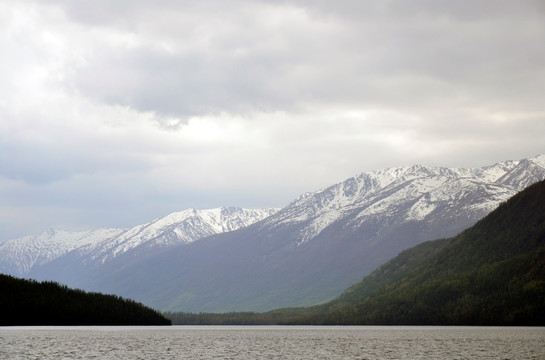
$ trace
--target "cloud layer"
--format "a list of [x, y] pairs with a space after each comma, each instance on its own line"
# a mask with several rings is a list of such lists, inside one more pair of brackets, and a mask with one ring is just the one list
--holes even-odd
[[323, 187], [363, 171], [412, 164], [470, 167], [545, 153], [545, 46], [545, 8], [540, 1], [335, 1], [125, 1], [6, 1], [0, 3], [0, 163], [0, 240], [50, 227], [83, 228], [102, 226], [130, 226], [176, 210], [227, 205], [253, 207], [282, 206], [301, 193]]

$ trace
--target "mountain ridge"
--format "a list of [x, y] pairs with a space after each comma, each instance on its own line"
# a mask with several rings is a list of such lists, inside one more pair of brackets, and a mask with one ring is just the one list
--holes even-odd
[[278, 209], [246, 209], [230, 207], [222, 207], [208, 210], [187, 209], [182, 211], [170, 213], [163, 217], [157, 218], [148, 223], [138, 225], [128, 229], [100, 229], [84, 231], [69, 231], [57, 229], [49, 229], [40, 233], [6, 241], [0, 243], [0, 272], [16, 276], [24, 276], [31, 275], [32, 267], [44, 265], [71, 253], [75, 257], [80, 257], [85, 265], [101, 264], [131, 249], [142, 246], [167, 246], [177, 244], [187, 244], [209, 235], [221, 232], [232, 231], [250, 224], [274, 213]]
[[543, 326], [545, 322], [545, 208], [545, 180], [531, 185], [498, 206], [495, 210], [472, 226], [454, 237], [425, 242], [405, 250], [344, 291], [341, 295], [329, 302], [311, 307], [278, 309], [263, 313], [241, 312], [224, 314], [179, 312], [166, 314], [176, 325], [183, 325], [399, 325]]
[[[508, 189], [497, 199], [492, 200], [489, 204], [482, 204], [483, 216], [499, 203], [523, 188], [539, 180], [543, 177], [545, 166], [545, 154], [534, 158], [515, 161], [511, 160], [480, 168], [465, 169], [461, 168], [427, 167], [420, 165], [392, 168], [363, 173], [336, 184], [311, 193], [305, 193], [265, 221], [271, 224], [275, 222], [280, 225], [286, 222], [300, 222], [307, 221], [312, 217], [327, 213], [331, 215], [312, 224], [303, 236], [302, 242], [309, 240], [339, 217], [333, 214], [337, 211], [346, 213], [352, 210], [366, 206], [366, 212], [360, 215], [373, 215], [374, 211], [380, 211], [381, 202], [371, 207], [377, 191], [387, 191], [390, 187], [390, 195], [394, 194], [399, 185], [412, 181], [417, 184], [418, 179], [434, 179], [431, 183], [420, 184], [420, 192], [417, 185], [411, 190], [422, 195], [426, 193], [426, 188], [432, 190], [440, 185], [453, 186], [453, 181], [459, 181], [470, 186], [466, 181], [473, 181], [473, 183], [486, 183], [490, 186], [498, 186], [507, 185], [514, 189]], [[526, 176], [516, 184], [513, 175], [509, 176], [512, 171], [520, 172], [520, 168], [531, 168], [532, 176]], [[436, 191], [429, 196], [438, 195]], [[320, 209], [322, 213], [318, 213], [316, 209]], [[537, 165], [538, 171], [534, 170]], [[527, 175], [527, 171], [522, 173]], [[401, 196], [406, 194], [397, 194]]]
[[[90, 275], [84, 284], [96, 290], [119, 291], [124, 295], [168, 311], [264, 311], [279, 307], [312, 305], [332, 298], [401, 251], [424, 241], [453, 236], [476, 222], [528, 184], [545, 178], [544, 156], [526, 161], [509, 161], [486, 167], [474, 169], [429, 168], [422, 166], [386, 169], [370, 173], [364, 173], [313, 193], [304, 194], [274, 214], [245, 228], [232, 232], [209, 237], [185, 247], [174, 247], [159, 251], [117, 259], [115, 263]], [[144, 278], [145, 288], [135, 285]], [[161, 264], [161, 272], [157, 271], [157, 264]]]
[[[275, 209], [258, 221], [233, 231], [211, 235], [189, 243], [171, 245], [168, 240], [177, 236], [175, 231], [164, 225], [162, 238], [148, 237], [148, 246], [130, 246], [131, 242], [111, 241], [105, 245], [108, 251], [98, 251], [96, 257], [88, 256], [96, 246], [90, 243], [81, 254], [75, 249], [47, 263], [34, 267], [29, 274], [33, 278], [54, 280], [88, 290], [112, 293], [135, 299], [156, 308], [175, 311], [235, 311], [242, 310], [263, 311], [278, 307], [311, 305], [331, 299], [401, 251], [428, 240], [453, 236], [474, 224], [500, 204], [528, 185], [545, 178], [545, 155], [529, 159], [507, 161], [484, 167], [471, 169], [431, 167], [417, 165], [379, 170], [360, 174], [315, 192], [303, 194], [282, 209]], [[119, 251], [113, 258], [103, 257], [112, 249]], [[132, 229], [136, 235], [145, 229], [143, 224]]]

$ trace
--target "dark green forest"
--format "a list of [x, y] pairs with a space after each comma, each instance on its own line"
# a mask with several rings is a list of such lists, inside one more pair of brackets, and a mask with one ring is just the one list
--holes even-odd
[[312, 307], [283, 309], [262, 313], [194, 314], [186, 313], [165, 313], [176, 324], [298, 324], [353, 325], [363, 324], [403, 325], [545, 325], [545, 182], [540, 182], [531, 186], [501, 205], [494, 211], [475, 225], [453, 238], [426, 242], [401, 253], [330, 302]]
[[132, 300], [124, 299], [114, 295], [106, 295], [98, 293], [88, 293], [81, 290], [75, 290], [58, 284], [54, 282], [40, 282], [15, 278], [11, 276], [0, 274], [0, 326], [25, 325], [170, 325], [170, 321], [156, 311]]

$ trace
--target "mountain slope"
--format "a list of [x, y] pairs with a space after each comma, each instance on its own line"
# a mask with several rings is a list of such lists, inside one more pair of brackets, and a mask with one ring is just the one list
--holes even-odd
[[328, 304], [314, 309], [315, 314], [306, 320], [310, 323], [365, 324], [439, 324], [504, 325], [545, 325], [545, 181], [531, 186], [505, 203], [473, 227], [452, 239], [427, 243], [404, 252], [349, 289], [338, 298]]
[[211, 235], [232, 231], [249, 225], [265, 218], [275, 213], [278, 209], [247, 209], [222, 207], [214, 209], [205, 210], [189, 209], [184, 211], [172, 213], [149, 223], [134, 227], [114, 238], [101, 242], [97, 245], [91, 244], [79, 249], [77, 251], [88, 259], [98, 263], [103, 263], [114, 258], [120, 254], [139, 247], [152, 248], [160, 248], [175, 245], [184, 245]]
[[173, 213], [127, 230], [121, 229], [103, 229], [81, 232], [72, 232], [51, 229], [36, 235], [6, 241], [0, 244], [0, 272], [12, 275], [59, 281], [65, 283], [71, 283], [70, 279], [78, 278], [81, 271], [87, 271], [89, 267], [99, 266], [128, 251], [140, 248], [145, 249], [187, 244], [213, 234], [231, 231], [251, 224], [273, 214], [278, 209], [258, 209], [218, 208], [207, 210], [191, 209]]
[[376, 171], [362, 174], [322, 190], [304, 195], [273, 215], [248, 227], [224, 234], [212, 236], [190, 245], [121, 256], [90, 273], [77, 285], [95, 290], [116, 292], [164, 310], [180, 311], [236, 311], [240, 310], [263, 311], [274, 308], [309, 305], [331, 299], [380, 265], [403, 250], [428, 240], [453, 236], [476, 222], [506, 200], [528, 185], [545, 178], [545, 156], [531, 159], [505, 162], [477, 169], [455, 169], [414, 166]]
[[121, 229], [101, 229], [89, 231], [74, 232], [52, 229], [50, 229], [41, 233], [7, 241], [0, 243], [0, 273], [10, 274], [18, 276], [26, 275], [35, 266], [46, 264], [55, 259], [69, 252], [81, 247], [97, 243], [118, 236], [125, 231]]

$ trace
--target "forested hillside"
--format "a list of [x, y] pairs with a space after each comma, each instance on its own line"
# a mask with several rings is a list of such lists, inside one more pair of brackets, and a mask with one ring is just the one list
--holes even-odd
[[427, 242], [405, 251], [344, 292], [340, 297], [328, 303], [312, 307], [285, 309], [260, 314], [234, 313], [221, 315], [207, 314], [169, 314], [175, 323], [205, 323], [326, 324], [353, 325], [357, 324], [510, 325], [545, 325], [545, 181], [533, 185], [513, 197], [475, 225], [454, 238]]
[[308, 317], [309, 322], [317, 323], [394, 324], [545, 325], [545, 182], [540, 182], [519, 193], [473, 227], [447, 242], [443, 241], [428, 243], [403, 253], [348, 290], [339, 298], [323, 307], [320, 312]]
[[83, 291], [70, 289], [53, 282], [39, 282], [20, 279], [0, 274], [0, 325], [4, 326], [9, 325], [169, 325], [170, 321], [157, 312], [137, 302], [112, 295], [106, 295], [98, 293], [87, 293]]

